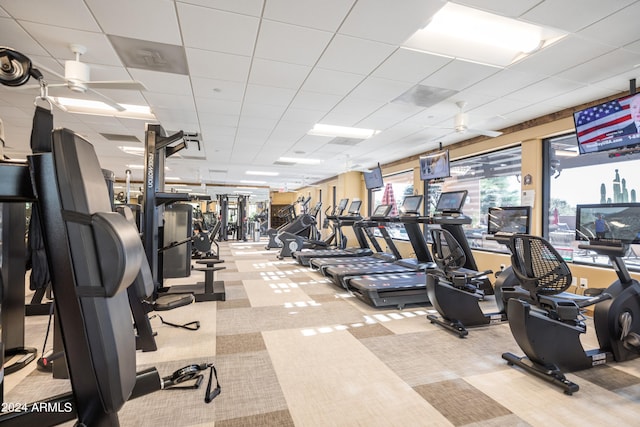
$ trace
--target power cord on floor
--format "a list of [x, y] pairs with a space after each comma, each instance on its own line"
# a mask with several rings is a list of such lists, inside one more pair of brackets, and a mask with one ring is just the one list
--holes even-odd
[[160, 316], [160, 315], [156, 314], [150, 317], [150, 319], [152, 319], [156, 317], [160, 319], [161, 323], [170, 326], [184, 329], [192, 331], [197, 331], [200, 327], [200, 322], [196, 320], [196, 321], [189, 322], [184, 324], [177, 324], [166, 321]]

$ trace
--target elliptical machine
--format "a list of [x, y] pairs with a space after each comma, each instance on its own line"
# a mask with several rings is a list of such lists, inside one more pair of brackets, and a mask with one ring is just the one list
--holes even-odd
[[[582, 249], [586, 249], [608, 257], [616, 272], [618, 279], [600, 294], [592, 298], [580, 301], [566, 299], [558, 295], [572, 284], [572, 275], [565, 261], [549, 243], [541, 237], [526, 235], [513, 235], [511, 241], [513, 270], [521, 285], [530, 294], [528, 300], [515, 296], [508, 300], [507, 313], [512, 334], [526, 356], [520, 357], [508, 352], [501, 356], [511, 365], [517, 365], [526, 371], [562, 388], [565, 394], [570, 395], [579, 390], [579, 386], [565, 377], [564, 372], [578, 371], [612, 361], [621, 362], [637, 357], [640, 351], [640, 282], [631, 278], [622, 258], [628, 251], [630, 245], [620, 240], [604, 239], [593, 239], [590, 245], [578, 245]], [[599, 348], [585, 351], [580, 341], [580, 335], [587, 332], [582, 310], [589, 305], [595, 305], [594, 322]]]

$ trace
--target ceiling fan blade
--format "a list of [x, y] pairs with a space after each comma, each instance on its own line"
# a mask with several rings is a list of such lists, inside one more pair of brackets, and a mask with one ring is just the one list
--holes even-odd
[[103, 102], [108, 105], [120, 112], [125, 111], [126, 109], [115, 101], [107, 96], [93, 89], [89, 88], [88, 90], [97, 95], [101, 98], [102, 102]]
[[476, 133], [482, 135], [490, 137], [497, 137], [503, 134], [501, 133], [503, 132], [490, 130], [476, 129], [468, 128], [467, 130], [470, 132]]
[[135, 90], [144, 91], [148, 89], [141, 82], [135, 81], [128, 81], [90, 81], [85, 83], [86, 86], [93, 89], [106, 89], [129, 90]]

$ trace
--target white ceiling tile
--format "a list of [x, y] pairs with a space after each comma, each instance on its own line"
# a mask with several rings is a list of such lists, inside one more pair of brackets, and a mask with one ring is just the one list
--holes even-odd
[[378, 109], [380, 105], [370, 102], [372, 101], [352, 97], [348, 97], [342, 101], [323, 118], [322, 123], [326, 124], [342, 126], [354, 126], [354, 125], [368, 116], [373, 112]]
[[263, 8], [263, 0], [244, 0], [240, 1], [234, 0], [178, 0], [177, 2], [187, 3], [212, 8], [254, 16], [260, 16]]
[[191, 76], [203, 77], [211, 79], [215, 79], [242, 82], [246, 81], [248, 75], [251, 62], [251, 57], [245, 56], [235, 55], [199, 49], [186, 48], [186, 54], [189, 66], [189, 71]]
[[356, 38], [342, 35], [336, 35], [323, 54], [317, 64], [318, 67], [358, 74], [369, 74], [398, 48], [395, 46]]
[[25, 55], [46, 55], [47, 53], [40, 45], [13, 20], [0, 17], [0, 40], [2, 40], [2, 45], [13, 49]]
[[403, 81], [391, 80], [375, 77], [369, 77], [362, 82], [351, 92], [349, 96], [369, 100], [380, 103], [386, 103], [391, 101], [401, 95], [413, 86], [413, 83]]
[[39, 23], [48, 24], [55, 23], [55, 27], [63, 27], [95, 32], [100, 32], [100, 28], [91, 15], [83, 0], [63, 0], [39, 2], [36, 6], [31, 1], [17, 0], [2, 0], [2, 8], [10, 14], [16, 19]]
[[630, 43], [625, 45], [624, 48], [631, 51], [635, 53], [640, 53], [640, 40], [637, 41], [632, 43]]
[[129, 71], [134, 79], [134, 80], [142, 82], [148, 90], [148, 93], [157, 93], [181, 95], [185, 96], [191, 94], [191, 89], [188, 76], [162, 72], [137, 69], [130, 69]]
[[543, 73], [547, 75], [553, 75], [562, 71], [576, 64], [581, 64], [611, 51], [612, 47], [598, 43], [574, 35], [570, 35], [542, 50], [533, 54], [514, 64], [508, 68], [518, 71]]
[[369, 129], [385, 130], [399, 123], [423, 110], [423, 107], [394, 103], [390, 103], [383, 106], [361, 121], [357, 123], [357, 126]]
[[585, 91], [582, 87], [578, 89], [560, 94], [556, 97], [546, 100], [554, 105], [560, 105], [564, 108], [568, 108], [594, 101], [595, 100], [615, 95], [620, 92], [618, 91], [603, 88], [599, 90], [592, 87], [589, 91]]
[[399, 45], [405, 41], [416, 31], [424, 27], [430, 19], [446, 2], [441, 0], [404, 0], [400, 8], [395, 2], [383, 1], [369, 1], [358, 1], [340, 29], [339, 33], [370, 40]]
[[207, 126], [213, 127], [214, 126], [233, 127], [237, 127], [239, 119], [239, 114], [223, 114], [203, 113], [199, 110], [198, 113], [199, 121], [207, 123]]
[[303, 65], [314, 65], [331, 39], [333, 34], [329, 32], [282, 23], [264, 20], [260, 28], [260, 36], [257, 42], [255, 52], [255, 57]]
[[419, 83], [425, 85], [454, 90], [461, 90], [481, 81], [487, 77], [500, 71], [500, 69], [476, 63], [459, 60], [453, 60]]
[[43, 24], [28, 22], [22, 22], [22, 25], [31, 36], [40, 41], [40, 43], [50, 54], [60, 60], [66, 60], [75, 59], [75, 56], [71, 50], [70, 44], [79, 44], [85, 46], [88, 50], [81, 57], [82, 62], [108, 65], [119, 66], [121, 62], [106, 36], [102, 33], [82, 31], [74, 29], [62, 28]]
[[245, 88], [245, 82], [239, 82], [218, 80], [196, 77], [192, 77], [192, 85], [194, 94], [196, 97], [209, 98], [226, 101], [235, 101], [239, 102], [243, 99]]
[[[86, 0], [89, 7], [105, 33], [115, 35], [137, 39], [177, 45], [182, 43], [181, 37], [176, 15], [174, 1], [168, 0], [137, 0], [133, 2], [126, 0]], [[128, 13], [112, 13], [116, 10], [124, 10]]]
[[294, 122], [304, 123], [308, 126], [308, 130], [312, 128], [314, 124], [321, 120], [326, 113], [325, 111], [320, 111], [307, 109], [297, 108], [288, 108], [283, 117], [283, 120]]
[[[589, 26], [578, 32], [579, 35], [591, 38], [599, 42], [609, 44], [613, 46], [621, 46], [638, 41], [640, 38], [640, 34], [636, 31], [626, 31], [623, 29], [637, 28], [637, 18], [640, 14], [640, 2], [636, 1], [631, 5], [602, 19], [598, 19], [594, 24]], [[629, 1], [619, 1], [615, 2], [607, 2], [607, 6], [613, 6], [612, 9], [616, 10], [616, 6], [622, 3], [629, 3]], [[603, 3], [601, 7], [606, 6]]]
[[[615, 0], [604, 2], [597, 0], [547, 0], [541, 2], [521, 16], [523, 20], [550, 27], [561, 29], [570, 32], [576, 32], [602, 19], [602, 17], [610, 14], [630, 4], [634, 0]], [[600, 37], [593, 39], [595, 40], [600, 39]]]
[[306, 66], [256, 58], [254, 59], [249, 77], [250, 84], [276, 87], [281, 88], [298, 89], [309, 74], [311, 67]]
[[242, 103], [238, 101], [219, 100], [217, 99], [196, 97], [195, 101], [198, 112], [204, 114], [226, 114], [239, 115], [242, 107]]
[[622, 73], [633, 69], [636, 65], [640, 63], [640, 55], [622, 49], [618, 49], [587, 62], [576, 66], [565, 71], [557, 74], [557, 77], [584, 83], [589, 84], [595, 83], [610, 76]]
[[399, 48], [373, 72], [373, 76], [389, 79], [406, 81], [416, 83], [426, 78], [434, 72], [451, 62], [451, 58], [403, 48]]
[[183, 38], [184, 46], [241, 55], [250, 56], [253, 51], [259, 23], [259, 19], [254, 17], [196, 6], [181, 3], [177, 3], [178, 13]]
[[323, 93], [333, 95], [343, 96], [347, 94], [366, 77], [361, 74], [356, 74], [314, 67], [301, 89], [311, 92]]
[[314, 0], [269, 0], [265, 5], [264, 18], [271, 19], [277, 21], [291, 23], [296, 25], [335, 32], [356, 0], [324, 0], [321, 2]]
[[321, 111], [327, 111], [334, 107], [342, 98], [340, 95], [333, 95], [324, 93], [307, 91], [299, 91], [297, 94], [291, 105], [292, 108], [307, 109]]
[[527, 72], [517, 71], [509, 68], [500, 71], [484, 79], [471, 87], [470, 90], [478, 93], [500, 98], [509, 93], [537, 82], [545, 78], [545, 76]]
[[248, 84], [245, 96], [245, 102], [267, 105], [284, 106], [288, 106], [295, 95], [295, 91], [290, 89]]
[[[275, 126], [278, 121], [277, 119], [246, 115], [243, 111], [239, 121], [239, 126], [244, 127], [255, 130], [266, 130], [270, 132]], [[268, 137], [268, 133], [265, 137]]]
[[260, 117], [266, 119], [278, 120], [283, 114], [286, 109], [286, 106], [276, 107], [271, 105], [251, 103], [245, 102], [242, 106], [242, 115], [250, 117]]

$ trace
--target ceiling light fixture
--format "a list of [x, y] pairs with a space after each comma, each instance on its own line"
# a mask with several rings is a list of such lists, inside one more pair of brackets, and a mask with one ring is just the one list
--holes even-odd
[[307, 165], [319, 164], [323, 162], [324, 161], [319, 159], [303, 158], [283, 157], [279, 157], [279, 161], [288, 163], [309, 164]]
[[258, 180], [240, 180], [240, 183], [247, 184], [266, 184], [266, 181]]
[[124, 111], [119, 111], [107, 104], [100, 101], [61, 97], [53, 97], [54, 102], [59, 105], [68, 112], [73, 113], [95, 115], [144, 120], [156, 120], [155, 115], [151, 112], [150, 107], [138, 105], [120, 104], [124, 109]]
[[278, 176], [279, 174], [278, 172], [262, 171], [246, 171], [245, 173], [248, 175], [267, 176]]
[[403, 45], [404, 47], [495, 66], [504, 67], [564, 37], [566, 33], [546, 28], [453, 3], [447, 3], [433, 17], [427, 26], [413, 34]]
[[367, 129], [321, 124], [317, 123], [312, 129], [307, 132], [307, 134], [316, 136], [339, 137], [361, 139], [367, 139], [381, 132], [380, 130]]

